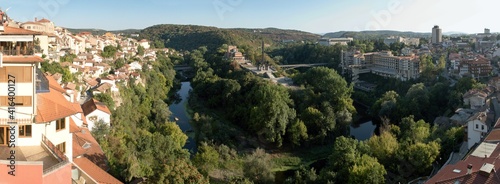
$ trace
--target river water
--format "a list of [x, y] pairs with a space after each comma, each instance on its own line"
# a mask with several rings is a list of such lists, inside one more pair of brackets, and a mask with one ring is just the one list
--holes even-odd
[[189, 92], [192, 89], [190, 85], [190, 82], [183, 82], [182, 81], [180, 90], [177, 93], [181, 99], [178, 103], [170, 104], [169, 109], [172, 113], [171, 121], [175, 121], [175, 118], [179, 119], [176, 122], [184, 133], [186, 133], [189, 137], [187, 142], [184, 148], [188, 149], [191, 153], [195, 154], [197, 150], [197, 146], [196, 143], [194, 139], [194, 130], [190, 123], [191, 118], [188, 113], [187, 111]]
[[352, 123], [350, 126], [350, 135], [354, 137], [356, 139], [361, 141], [369, 139], [373, 134], [376, 128], [376, 125], [370, 120], [366, 121], [362, 121], [361, 123]]

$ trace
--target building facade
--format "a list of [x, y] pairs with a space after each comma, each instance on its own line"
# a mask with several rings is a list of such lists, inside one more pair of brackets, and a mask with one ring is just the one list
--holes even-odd
[[432, 44], [440, 44], [442, 41], [442, 29], [437, 26], [437, 25], [432, 28]]

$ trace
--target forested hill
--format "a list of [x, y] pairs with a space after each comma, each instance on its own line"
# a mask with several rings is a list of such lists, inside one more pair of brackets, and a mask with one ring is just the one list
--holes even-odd
[[273, 28], [259, 29], [252, 29], [234, 28], [230, 29], [192, 25], [182, 25], [162, 24], [149, 27], [141, 31], [141, 38], [149, 39], [156, 44], [163, 43], [165, 47], [173, 48], [179, 50], [192, 50], [202, 46], [206, 46], [210, 48], [216, 48], [224, 44], [244, 45], [252, 47], [256, 47], [260, 46], [262, 38], [267, 44], [272, 44], [290, 40], [299, 41], [317, 41], [320, 35], [294, 30], [285, 30]]
[[359, 32], [349, 31], [342, 31], [330, 33], [325, 34], [323, 37], [335, 38], [342, 37], [352, 37], [356, 39], [374, 39], [385, 38], [389, 36], [397, 36], [410, 37], [423, 38], [430, 37], [432, 33], [427, 33], [407, 32], [394, 31], [386, 30], [381, 30], [377, 31], [363, 31]]

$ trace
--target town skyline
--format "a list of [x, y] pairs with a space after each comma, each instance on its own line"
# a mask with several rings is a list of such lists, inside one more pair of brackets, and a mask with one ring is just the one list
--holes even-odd
[[[498, 3], [491, 0], [482, 0], [467, 4], [462, 4], [447, 0], [435, 2], [429, 1], [397, 0], [386, 0], [374, 2], [366, 0], [361, 0], [350, 2], [335, 2], [322, 1], [314, 3], [306, 2], [295, 2], [291, 4], [285, 4], [280, 1], [270, 2], [235, 0], [231, 1], [217, 0], [202, 2], [193, 0], [183, 1], [167, 1], [149, 0], [140, 3], [128, 0], [119, 3], [113, 2], [100, 2], [92, 0], [86, 2], [62, 0], [55, 0], [34, 2], [26, 0], [18, 1], [4, 1], [1, 6], [2, 10], [7, 10], [8, 15], [16, 21], [23, 22], [44, 18], [48, 19], [63, 27], [79, 29], [100, 29], [109, 30], [142, 29], [159, 24], [174, 24], [212, 26], [222, 28], [274, 28], [298, 30], [320, 34], [341, 31], [356, 31], [387, 30], [421, 32], [429, 33], [434, 25], [438, 25], [443, 29], [443, 33], [456, 32], [471, 34], [483, 32], [484, 28], [488, 28], [493, 32], [499, 32], [500, 25], [490, 24], [494, 21], [489, 12], [493, 12]], [[444, 14], [444, 9], [451, 9], [455, 10]]]

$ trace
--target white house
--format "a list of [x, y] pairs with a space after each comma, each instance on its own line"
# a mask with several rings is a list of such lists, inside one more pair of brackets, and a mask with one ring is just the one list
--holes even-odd
[[464, 105], [470, 105], [470, 108], [473, 109], [478, 109], [484, 106], [488, 95], [484, 92], [476, 89], [471, 89], [473, 90], [470, 90], [466, 93], [465, 93], [463, 97], [464, 101]]
[[468, 145], [468, 149], [469, 149], [475, 145], [476, 143], [480, 143], [487, 134], [488, 130], [488, 126], [486, 123], [487, 116], [486, 112], [479, 112], [469, 118], [467, 125], [467, 135], [468, 139], [467, 141]]
[[91, 99], [81, 105], [84, 115], [88, 124], [87, 126], [90, 131], [92, 130], [92, 129], [99, 120], [103, 120], [106, 124], [110, 125], [110, 120], [111, 112], [105, 104], [94, 99]]
[[143, 39], [139, 41], [139, 45], [140, 45], [145, 49], [149, 49], [150, 47], [149, 41], [145, 39]]

